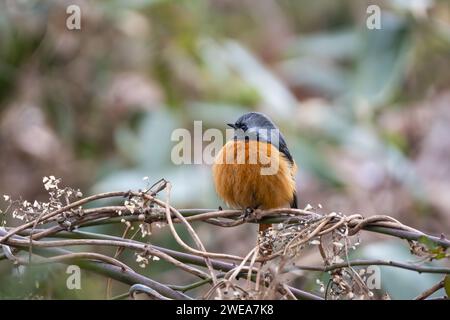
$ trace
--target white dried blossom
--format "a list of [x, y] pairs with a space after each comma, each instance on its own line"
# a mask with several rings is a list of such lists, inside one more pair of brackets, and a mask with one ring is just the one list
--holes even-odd
[[320, 243], [320, 241], [316, 239], [313, 240], [309, 242], [311, 245], [319, 245]]
[[325, 287], [323, 282], [319, 279], [316, 279], [316, 284], [320, 286], [320, 289], [319, 289], [322, 294], [325, 290]]
[[61, 180], [59, 179], [57, 179], [53, 176], [49, 176], [51, 177], [44, 177], [43, 181], [44, 183], [44, 188], [48, 191], [54, 189], [58, 189], [58, 184], [59, 184]]
[[10, 200], [10, 196], [6, 195], [3, 195], [4, 201], [9, 201]]
[[314, 208], [308, 203], [305, 207], [304, 210], [306, 211], [308, 211]]
[[12, 214], [13, 218], [18, 219], [22, 221], [25, 219], [25, 214], [21, 214], [16, 211], [18, 210], [14, 210]]
[[158, 261], [161, 259], [159, 257], [155, 256], [153, 256], [152, 259], [154, 261]]
[[148, 224], [139, 224], [139, 226], [141, 233], [142, 238], [144, 238], [146, 236], [151, 234], [150, 228]]
[[136, 207], [135, 204], [130, 201], [126, 200], [124, 203], [124, 205], [131, 213], [132, 214], [133, 214]]
[[137, 261], [138, 263], [143, 261], [146, 260], [148, 260], [140, 255], [137, 255], [136, 259], [136, 263]]
[[141, 268], [145, 268], [148, 264], [148, 260], [147, 258], [142, 256], [138, 254], [136, 258], [136, 262], [138, 263]]
[[342, 248], [344, 245], [342, 243], [338, 242], [333, 242], [333, 245], [339, 248]]

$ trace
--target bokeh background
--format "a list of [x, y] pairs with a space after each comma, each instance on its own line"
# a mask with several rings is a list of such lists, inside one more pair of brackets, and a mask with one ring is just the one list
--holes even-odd
[[[150, 183], [164, 177], [172, 182], [172, 204], [180, 208], [216, 208], [223, 203], [215, 196], [209, 167], [205, 165], [174, 165], [169, 157], [174, 143], [169, 137], [175, 128], [193, 129], [193, 120], [202, 120], [204, 128], [223, 128], [244, 112], [256, 110], [268, 113], [280, 127], [300, 168], [297, 179], [301, 206], [322, 204], [324, 212], [359, 213], [363, 215], [389, 214], [414, 227], [435, 234], [450, 232], [450, 3], [445, 0], [400, 0], [370, 1], [352, 0], [166, 1], [150, 0], [112, 1], [1, 0], [0, 5], [0, 193], [29, 200], [46, 198], [41, 177], [51, 175], [62, 178], [63, 184], [81, 189], [84, 193], [145, 188], [143, 177], [148, 176]], [[0, 265], [0, 298], [105, 298], [106, 279], [87, 272], [83, 273], [82, 290], [66, 290], [64, 266], [18, 269], [3, 261]], [[213, 226], [196, 224], [196, 228], [209, 249], [243, 255], [255, 243], [255, 225], [223, 230]], [[392, 298], [411, 298], [438, 281], [439, 277], [382, 267], [382, 293], [387, 290]], [[412, 261], [407, 244], [391, 238], [365, 234], [354, 256]], [[163, 282], [183, 284], [191, 280], [162, 262], [155, 262], [140, 272]], [[66, 7], [75, 3], [81, 7], [81, 30], [67, 30]], [[382, 30], [369, 30], [366, 26], [368, 4], [381, 6]], [[178, 249], [166, 228], [156, 231], [148, 241]], [[319, 292], [315, 280], [319, 275], [302, 275], [296, 280], [303, 288]], [[302, 263], [321, 263], [316, 250], [309, 250], [302, 258]], [[139, 269], [132, 252], [122, 256], [134, 269]], [[116, 226], [102, 231], [120, 235], [124, 226]], [[124, 293], [128, 288], [115, 282], [114, 293]]]

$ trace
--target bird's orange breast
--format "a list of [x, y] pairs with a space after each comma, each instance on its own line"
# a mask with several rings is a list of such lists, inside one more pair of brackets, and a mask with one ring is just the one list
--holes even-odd
[[[221, 150], [217, 156], [213, 168], [213, 177], [217, 194], [230, 206], [236, 208], [256, 208], [267, 209], [281, 207], [285, 207], [292, 203], [295, 191], [295, 182], [294, 177], [296, 169], [296, 165], [290, 163], [278, 149], [270, 144], [265, 142], [233, 140], [228, 142]], [[275, 171], [267, 170], [269, 166], [277, 169]], [[265, 168], [266, 172], [271, 172], [271, 174], [262, 174]]]

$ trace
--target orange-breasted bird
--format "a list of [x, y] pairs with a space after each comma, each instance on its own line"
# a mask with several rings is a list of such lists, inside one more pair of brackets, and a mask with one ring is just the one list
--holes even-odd
[[[297, 208], [297, 200], [295, 178], [297, 167], [283, 136], [277, 127], [269, 117], [259, 112], [251, 112], [243, 115], [235, 123], [227, 125], [234, 129], [234, 137], [224, 145], [216, 157], [212, 168], [215, 187], [217, 194], [228, 206], [238, 209], [271, 209], [283, 207]], [[263, 231], [269, 228], [271, 224], [260, 224], [259, 231]]]

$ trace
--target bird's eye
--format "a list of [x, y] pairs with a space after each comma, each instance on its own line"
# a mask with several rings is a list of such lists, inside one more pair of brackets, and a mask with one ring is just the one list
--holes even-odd
[[240, 124], [240, 126], [239, 126], [244, 132], [248, 130], [248, 126], [245, 124]]

